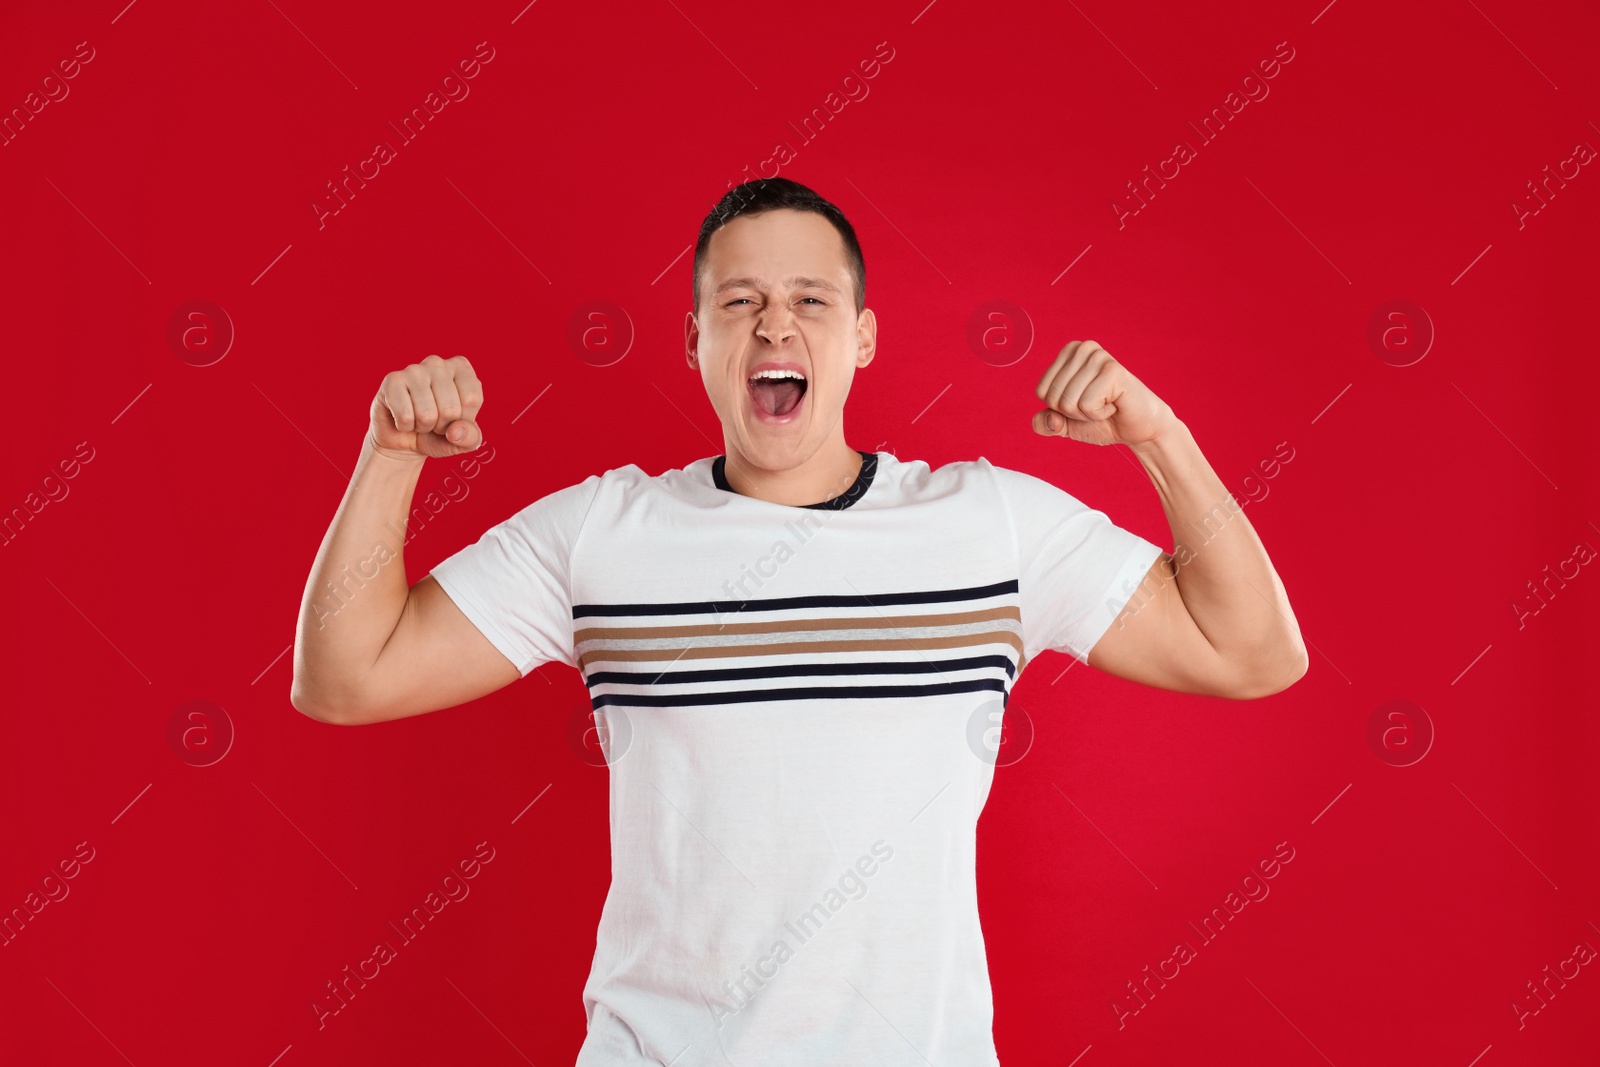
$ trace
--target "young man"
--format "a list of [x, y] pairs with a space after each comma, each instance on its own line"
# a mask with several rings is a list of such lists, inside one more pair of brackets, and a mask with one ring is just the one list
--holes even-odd
[[1307, 656], [1281, 584], [1256, 534], [1172, 410], [1092, 340], [1069, 343], [1039, 380], [1037, 434], [1130, 447], [1159, 491], [1176, 544], [1170, 554], [1046, 481], [975, 459], [938, 468], [848, 446], [841, 416], [854, 374], [875, 357], [876, 317], [864, 306], [864, 262], [852, 227], [834, 206], [795, 182], [775, 178], [734, 188], [705, 219], [697, 245], [685, 351], [722, 423], [725, 452], [652, 477], [634, 465], [607, 471], [530, 503], [407, 589], [402, 565], [389, 565], [330, 616], [320, 597], [344, 565], [368, 557], [402, 525], [424, 461], [480, 448], [481, 384], [466, 359], [431, 356], [383, 379], [358, 469], [314, 563], [298, 624], [292, 701], [304, 714], [343, 725], [399, 718], [472, 701], [553, 660], [581, 670], [605, 739], [610, 778], [612, 880], [583, 997], [589, 1024], [578, 1065], [903, 1064], [995, 1067], [991, 997], [975, 892], [975, 827], [993, 778], [994, 756], [973, 740], [992, 730], [1023, 665], [1045, 648], [1065, 652], [1110, 674], [1168, 689], [1248, 700], [1281, 691], [1305, 673]]

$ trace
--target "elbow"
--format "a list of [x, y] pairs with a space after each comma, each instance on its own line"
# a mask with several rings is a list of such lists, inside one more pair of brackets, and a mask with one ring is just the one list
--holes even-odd
[[291, 686], [290, 703], [298, 711], [307, 717], [320, 722], [336, 725], [354, 725], [358, 720], [353, 717], [345, 706], [328, 700], [325, 696], [314, 692], [297, 677]]
[[1244, 676], [1235, 685], [1228, 695], [1238, 700], [1253, 700], [1275, 695], [1286, 690], [1306, 674], [1309, 666], [1309, 659], [1303, 643], [1296, 641], [1288, 650], [1280, 650], [1259, 662], [1263, 664]]
[[1305, 674], [1306, 667], [1303, 662], [1297, 669], [1259, 686], [1247, 694], [1243, 699], [1259, 699], [1277, 694], [1289, 688]]

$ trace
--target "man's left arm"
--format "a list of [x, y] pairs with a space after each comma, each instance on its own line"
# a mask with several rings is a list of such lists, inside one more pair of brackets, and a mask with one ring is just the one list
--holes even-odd
[[1110, 674], [1165, 689], [1247, 700], [1280, 692], [1304, 675], [1308, 662], [1305, 646], [1282, 584], [1260, 540], [1237, 501], [1217, 477], [1186, 426], [1170, 408], [1094, 341], [1070, 342], [1041, 379], [1035, 394], [1048, 406], [1034, 415], [1035, 432], [1095, 444], [1127, 444], [1155, 485], [1172, 532], [1174, 548], [1157, 559], [1108, 630], [1093, 644], [1086, 662]]

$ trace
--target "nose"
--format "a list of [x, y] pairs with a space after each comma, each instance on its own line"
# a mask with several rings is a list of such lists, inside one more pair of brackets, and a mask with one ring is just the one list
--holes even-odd
[[785, 305], [780, 303], [771, 307], [761, 315], [756, 331], [757, 335], [770, 343], [780, 343], [795, 335], [796, 331], [794, 313]]

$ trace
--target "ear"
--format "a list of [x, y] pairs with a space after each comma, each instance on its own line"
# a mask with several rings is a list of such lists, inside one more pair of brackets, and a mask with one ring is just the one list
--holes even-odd
[[858, 337], [858, 351], [855, 366], [859, 369], [868, 366], [876, 354], [877, 331], [875, 313], [869, 308], [864, 308], [858, 317], [857, 331]]
[[685, 329], [686, 351], [686, 361], [691, 368], [698, 369], [698, 326], [694, 311], [686, 312]]

